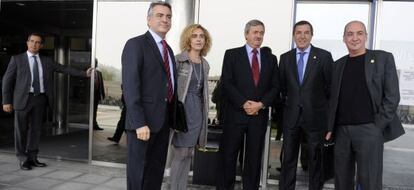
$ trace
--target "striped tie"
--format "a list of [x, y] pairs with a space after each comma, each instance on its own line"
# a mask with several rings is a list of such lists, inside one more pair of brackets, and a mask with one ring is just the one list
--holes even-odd
[[168, 97], [168, 102], [171, 102], [173, 97], [173, 93], [171, 77], [170, 73], [169, 60], [167, 44], [165, 40], [162, 40], [163, 50], [163, 59], [164, 65], [166, 72], [168, 80], [168, 94], [167, 99]]
[[254, 83], [256, 87], [257, 87], [259, 80], [260, 75], [259, 66], [257, 55], [257, 49], [253, 49], [252, 52], [253, 52], [252, 61], [252, 71]]

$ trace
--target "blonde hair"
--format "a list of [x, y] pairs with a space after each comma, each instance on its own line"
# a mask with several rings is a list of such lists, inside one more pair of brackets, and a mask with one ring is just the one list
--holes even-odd
[[206, 56], [210, 49], [211, 48], [212, 40], [209, 33], [204, 27], [199, 24], [190, 24], [192, 25], [188, 25], [183, 31], [180, 38], [180, 47], [181, 51], [189, 51], [191, 48], [191, 38], [193, 31], [197, 29], [201, 29], [203, 31], [205, 38], [205, 44], [203, 48], [200, 53], [201, 53], [201, 56]]

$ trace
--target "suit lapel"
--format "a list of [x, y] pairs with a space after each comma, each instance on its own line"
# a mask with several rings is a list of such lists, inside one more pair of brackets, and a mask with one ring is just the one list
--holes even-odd
[[258, 86], [260, 86], [261, 82], [262, 80], [263, 82], [265, 74], [268, 70], [268, 58], [263, 52], [262, 50], [260, 53], [261, 66], [260, 70], [259, 81]]
[[[365, 73], [366, 83], [370, 96], [373, 97], [372, 82], [372, 76], [374, 72], [375, 68], [375, 55], [369, 50], [366, 51], [364, 66], [365, 68]], [[372, 98], [371, 97], [372, 105], [375, 105], [374, 99]], [[377, 106], [373, 106], [375, 112], [377, 112], [376, 107]]]
[[165, 72], [164, 62], [163, 64], [162, 56], [154, 39], [149, 31], [147, 31], [145, 35], [150, 46], [150, 48], [153, 52], [153, 53], [161, 66]]
[[24, 71], [28, 73], [29, 75], [30, 80], [31, 78], [30, 63], [27, 53], [23, 53], [22, 55], [21, 53], [21, 59], [23, 60], [24, 66], [23, 64]]
[[23, 72], [21, 73], [27, 73], [26, 76], [27, 74], [27, 78], [26, 80], [29, 87], [28, 87], [30, 90], [32, 78], [31, 74], [30, 65], [29, 59], [27, 54], [26, 52], [22, 54], [21, 55], [20, 59], [22, 59], [22, 63], [25, 65], [22, 65], [22, 68]]
[[296, 56], [296, 49], [292, 49], [290, 53], [289, 58], [290, 59], [289, 63], [291, 63], [291, 64], [290, 68], [293, 75], [296, 81], [296, 83], [299, 87], [300, 85], [298, 73], [298, 70]]
[[349, 55], [347, 56], [341, 61], [337, 63], [338, 65], [337, 64], [339, 71], [338, 76], [339, 78], [337, 86], [338, 90], [337, 89], [336, 98], [340, 97], [339, 96], [339, 92], [341, 87], [343, 75], [343, 72], [348, 59]]
[[[168, 47], [169, 55], [171, 55], [169, 58], [169, 60], [170, 58], [172, 62], [172, 67], [174, 79], [174, 84], [177, 84], [176, 83], [177, 74], [176, 69], [176, 65], [175, 58], [173, 57], [171, 58], [171, 56], [175, 54], [173, 52], [169, 45], [168, 44]], [[175, 86], [177, 85], [175, 85], [173, 85]]]
[[[41, 59], [41, 63], [43, 74], [43, 81], [47, 81], [48, 81], [48, 79], [47, 70], [49, 69], [48, 66], [49, 66], [46, 60], [42, 58], [43, 57], [39, 55], [40, 61]], [[44, 82], [43, 83], [45, 90], [46, 92], [46, 83]]]
[[239, 56], [243, 58], [241, 59], [242, 63], [242, 66], [246, 69], [249, 76], [249, 78], [248, 76], [250, 82], [252, 86], [255, 86], [254, 83], [252, 69], [251, 69], [249, 57], [246, 50], [246, 46], [242, 46], [239, 50], [240, 50], [240, 55], [242, 56]]
[[315, 49], [314, 47], [311, 47], [311, 50], [309, 54], [305, 70], [303, 81], [302, 80], [302, 85], [304, 85], [308, 77], [308, 76], [311, 72], [315, 66], [315, 62], [317, 58], [316, 54]]
[[[374, 65], [375, 61], [374, 56], [368, 49], [365, 56], [364, 66], [365, 68], [365, 76], [368, 89], [369, 87], [370, 88], [372, 79], [372, 75], [374, 70]], [[371, 93], [371, 91], [369, 88], [370, 91]]]

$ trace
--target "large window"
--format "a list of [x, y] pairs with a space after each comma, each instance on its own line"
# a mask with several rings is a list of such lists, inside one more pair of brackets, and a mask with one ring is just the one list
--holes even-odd
[[219, 76], [221, 73], [221, 68], [224, 54], [226, 49], [237, 47], [239, 47], [245, 44], [244, 31], [245, 24], [252, 19], [258, 19], [264, 22], [266, 31], [264, 38], [263, 46], [268, 46], [273, 49], [273, 53], [278, 56], [286, 51], [290, 49], [290, 39], [291, 17], [293, 6], [293, 1], [279, 1], [275, 7], [274, 0], [263, 0], [259, 2], [253, 1], [246, 1], [230, 0], [223, 1], [219, 0], [200, 0], [199, 23], [205, 26], [206, 28], [211, 34], [213, 41], [213, 45], [210, 53], [208, 54], [207, 59], [210, 63], [211, 67], [210, 76]]
[[104, 130], [94, 130], [93, 134], [92, 159], [95, 161], [122, 163], [126, 163], [126, 138], [122, 137], [118, 146], [114, 146], [114, 142], [108, 140], [107, 137], [113, 137], [118, 122], [120, 118], [122, 106], [121, 99], [122, 94], [121, 87], [121, 56], [123, 48], [127, 40], [131, 38], [143, 34], [148, 30], [146, 18], [147, 10], [149, 6], [150, 2], [133, 2], [129, 1], [125, 2], [109, 1], [98, 1], [96, 39], [96, 58], [98, 61], [98, 69], [102, 74], [104, 90], [106, 95], [105, 99], [99, 102], [97, 114], [97, 120], [99, 127]]
[[414, 25], [409, 20], [414, 17], [414, 2], [393, 2], [385, 1], [382, 5], [382, 11], [379, 20], [379, 30], [377, 38], [377, 48], [385, 50], [393, 53], [399, 75], [400, 83], [400, 93], [401, 97], [399, 113], [403, 123], [408, 124], [414, 124], [414, 78], [414, 38], [411, 37], [414, 29]]
[[312, 44], [327, 50], [331, 52], [335, 60], [347, 54], [346, 46], [342, 41], [343, 32], [345, 24], [353, 20], [359, 20], [363, 22], [369, 27], [369, 19], [370, 7], [369, 3], [336, 3], [332, 2], [320, 3], [310, 3], [304, 2], [297, 4], [296, 15], [296, 22], [302, 20], [307, 20], [313, 25], [314, 33]]

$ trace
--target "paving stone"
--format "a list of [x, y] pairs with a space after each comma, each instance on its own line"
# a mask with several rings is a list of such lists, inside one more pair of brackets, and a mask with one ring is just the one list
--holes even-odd
[[60, 183], [62, 183], [62, 181], [53, 179], [43, 178], [35, 178], [16, 184], [16, 186], [20, 187], [24, 187], [32, 190], [46, 190], [50, 189], [54, 186]]
[[0, 158], [1, 162], [10, 163], [18, 163], [17, 161], [17, 157], [14, 155], [9, 154], [5, 153], [0, 153]]
[[90, 184], [82, 183], [70, 182], [66, 182], [68, 183], [64, 183], [56, 186], [51, 189], [54, 190], [87, 190], [91, 188], [93, 186]]
[[18, 164], [17, 163], [15, 164], [8, 163], [0, 165], [0, 171], [2, 171], [4, 173], [16, 171], [21, 169], [20, 168]]
[[55, 179], [67, 180], [71, 179], [80, 175], [82, 175], [82, 173], [78, 172], [71, 171], [67, 171], [57, 170], [59, 171], [55, 171], [42, 176], [43, 177], [45, 177]]
[[11, 174], [5, 174], [0, 176], [0, 183], [9, 185], [13, 185], [17, 183], [19, 183], [26, 180], [30, 178], [31, 177], [26, 176]]
[[103, 184], [104, 185], [109, 187], [120, 188], [126, 189], [126, 178], [112, 178], [112, 179]]
[[32, 170], [19, 170], [16, 172], [18, 175], [22, 175], [36, 177], [49, 173], [53, 171], [55, 171], [56, 170], [51, 168], [45, 167], [33, 167]]
[[98, 175], [96, 174], [85, 174], [83, 175], [82, 175], [73, 179], [72, 180], [72, 181], [81, 182], [89, 183], [94, 184], [101, 184], [111, 179], [111, 177]]
[[2, 189], [3, 190], [30, 190], [30, 189], [18, 187], [10, 187]]
[[102, 186], [99, 186], [95, 187], [89, 190], [114, 190], [114, 188], [111, 188]]

